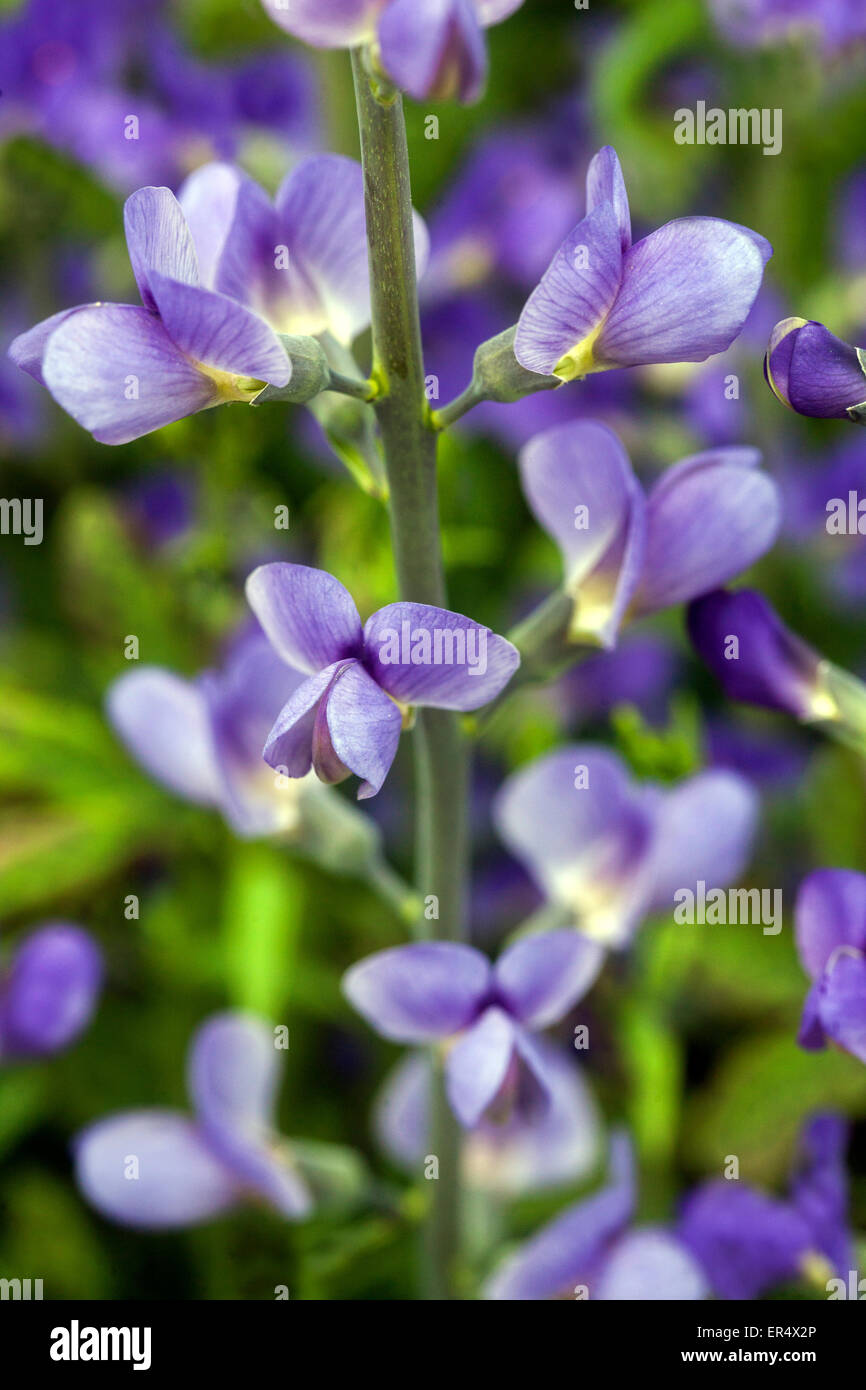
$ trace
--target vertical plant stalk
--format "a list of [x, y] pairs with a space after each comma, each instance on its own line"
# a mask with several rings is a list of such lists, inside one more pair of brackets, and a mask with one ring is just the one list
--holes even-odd
[[[426, 399], [417, 295], [410, 179], [405, 125], [400, 94], [373, 86], [360, 48], [352, 53], [364, 180], [372, 305], [373, 374], [381, 393], [374, 403], [382, 438], [390, 497], [390, 522], [401, 599], [438, 606], [447, 606], [439, 525], [436, 471], [436, 440]], [[457, 940], [463, 935], [467, 865], [466, 807], [468, 784], [466, 748], [454, 713], [421, 709], [412, 736], [415, 769], [416, 885], [422, 900], [436, 899], [438, 916], [424, 917], [421, 932], [436, 939]], [[436, 1065], [431, 1113], [431, 1151], [439, 1161], [439, 1178], [433, 1182], [426, 1244], [427, 1298], [453, 1299], [460, 1226], [459, 1133], [445, 1096], [441, 1067]]]

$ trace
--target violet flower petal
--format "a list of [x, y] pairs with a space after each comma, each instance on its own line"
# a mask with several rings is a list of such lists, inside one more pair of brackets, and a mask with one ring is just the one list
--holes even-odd
[[220, 390], [211, 378], [197, 369], [172, 341], [157, 317], [136, 306], [104, 304], [73, 313], [48, 338], [43, 365], [45, 384], [60, 405], [101, 443], [121, 445], [220, 401]]
[[266, 763], [291, 778], [303, 777], [311, 770], [313, 759], [313, 739], [320, 701], [341, 665], [337, 662], [303, 682], [289, 698], [267, 736], [262, 755]]
[[819, 1017], [827, 1035], [839, 1045], [862, 1061], [866, 1062], [866, 957], [861, 953], [853, 953], [844, 947], [829, 964], [820, 984], [818, 1000]]
[[95, 1009], [103, 979], [102, 955], [91, 936], [76, 926], [59, 922], [46, 925], [31, 933], [16, 950], [4, 979], [0, 981], [0, 1057], [36, 1057], [48, 1055], [69, 1046], [87, 1026]]
[[391, 948], [368, 957], [351, 967], [343, 977], [342, 990], [348, 1000], [373, 1028], [387, 1038], [406, 1043], [424, 1043], [451, 1036], [470, 1025], [489, 987], [491, 974], [489, 962], [475, 948], [450, 942], [431, 942]]
[[472, 0], [391, 0], [380, 19], [378, 33], [383, 66], [394, 82], [416, 100], [457, 98], [464, 103], [474, 102], [481, 95], [487, 75], [487, 52], [478, 14]]
[[197, 685], [158, 667], [143, 666], [120, 677], [110, 687], [106, 699], [108, 717], [129, 751], [150, 776], [185, 799], [211, 806], [217, 801], [219, 785], [215, 764], [215, 753], [206, 700]]
[[831, 956], [840, 946], [850, 946], [866, 952], [866, 876], [853, 870], [837, 869], [820, 869], [810, 874], [800, 886], [795, 906], [795, 934], [798, 953], [802, 964], [813, 981], [821, 978]]
[[44, 386], [43, 363], [46, 347], [53, 332], [71, 316], [76, 314], [82, 310], [96, 308], [97, 304], [87, 304], [62, 311], [49, 317], [15, 338], [9, 346], [8, 354], [14, 363]]
[[267, 636], [282, 659], [299, 670], [311, 675], [336, 662], [361, 655], [362, 633], [360, 619], [354, 601], [341, 583], [327, 572], [301, 565], [278, 562], [260, 566], [246, 580], [247, 599]]
[[74, 1144], [76, 1181], [84, 1196], [101, 1214], [118, 1223], [142, 1229], [170, 1229], [204, 1222], [234, 1206], [241, 1196], [234, 1176], [216, 1157], [193, 1122], [176, 1111], [147, 1109], [116, 1114], [96, 1123], [77, 1135]]
[[166, 331], [181, 350], [196, 361], [214, 369], [267, 382], [278, 387], [287, 385], [291, 376], [291, 362], [271, 328], [259, 317], [226, 295], [195, 285], [185, 285], [151, 270], [149, 278], [150, 288]]
[[781, 503], [778, 487], [772, 479], [752, 468], [721, 462], [719, 454], [706, 454], [702, 460], [688, 460], [688, 470], [671, 479], [668, 473], [650, 493], [647, 508], [647, 534], [644, 566], [636, 601], [639, 611], [647, 613], [690, 600], [719, 587], [745, 570], [772, 546], [781, 524]]
[[497, 995], [510, 1013], [528, 1028], [542, 1029], [559, 1020], [593, 985], [604, 963], [605, 954], [601, 946], [581, 936], [573, 930], [564, 929], [547, 932], [518, 940], [501, 955], [494, 968], [494, 979]]
[[519, 652], [509, 641], [461, 614], [423, 604], [397, 602], [380, 609], [369, 618], [364, 629], [365, 662], [377, 684], [402, 704], [463, 711], [473, 711], [493, 699], [503, 690], [520, 663]]
[[503, 1087], [515, 1057], [516, 1029], [513, 1020], [499, 1007], [487, 1007], [477, 1021], [453, 1044], [446, 1057], [446, 1090], [451, 1107], [461, 1124], [468, 1128], [475, 1125]]
[[709, 1286], [701, 1268], [683, 1244], [672, 1235], [660, 1228], [648, 1227], [627, 1233], [617, 1240], [605, 1259], [600, 1275], [590, 1288], [590, 1295], [597, 1300], [612, 1301], [649, 1301], [668, 1300], [687, 1301], [704, 1299], [710, 1294]]
[[620, 231], [622, 253], [628, 252], [632, 242], [631, 222], [628, 198], [621, 166], [615, 150], [610, 146], [603, 146], [590, 161], [586, 176], [586, 212], [590, 213], [599, 205], [606, 202], [612, 205]]
[[199, 283], [199, 269], [192, 237], [179, 203], [168, 188], [145, 187], [138, 190], [128, 198], [124, 206], [124, 224], [131, 265], [145, 308], [155, 309], [155, 301], [150, 281], [152, 271], [191, 286]]
[[866, 374], [858, 358], [856, 349], [833, 334], [822, 323], [790, 317], [777, 324], [771, 335], [765, 359], [765, 376], [775, 394], [786, 404], [803, 415], [819, 418], [846, 418], [848, 408], [866, 401]]
[[698, 774], [666, 792], [658, 804], [651, 866], [654, 904], [660, 909], [673, 910], [676, 889], [696, 890], [697, 881], [703, 880], [708, 888], [725, 887], [737, 881], [747, 865], [758, 821], [759, 798], [754, 786], [736, 773], [725, 771], [709, 771]]
[[791, 1184], [791, 1200], [808, 1224], [814, 1235], [817, 1248], [827, 1255], [837, 1273], [844, 1278], [856, 1264], [848, 1220], [849, 1186], [846, 1158], [850, 1128], [842, 1117], [829, 1113], [819, 1113], [811, 1118], [803, 1130], [800, 1140], [801, 1156]]
[[773, 252], [768, 242], [747, 229], [716, 218], [694, 217], [672, 221], [631, 247], [623, 259], [620, 289], [592, 350], [598, 366], [619, 367], [656, 363], [701, 361], [728, 348], [741, 330], [759, 291], [765, 263]]
[[[320, 718], [325, 745], [329, 743], [338, 763], [363, 780], [357, 794], [359, 800], [371, 797], [380, 790], [395, 757], [402, 727], [402, 713], [358, 662], [346, 662], [335, 673], [320, 706]], [[314, 767], [322, 780], [342, 780], [338, 777], [322, 776], [320, 769], [321, 749], [317, 752], [314, 733]]]
[[809, 1226], [793, 1206], [754, 1190], [744, 1183], [720, 1179], [703, 1184], [687, 1197], [676, 1232], [704, 1270], [716, 1295], [726, 1299], [752, 1300], [766, 1290], [796, 1275], [802, 1258], [814, 1245]]
[[264, 7], [270, 18], [285, 31], [311, 45], [326, 48], [351, 48], [371, 39], [375, 31], [375, 20], [387, 0], [293, 0], [287, 5], [285, 0], [263, 0]]

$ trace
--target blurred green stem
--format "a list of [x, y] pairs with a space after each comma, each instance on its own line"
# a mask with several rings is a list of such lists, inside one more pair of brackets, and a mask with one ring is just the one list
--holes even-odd
[[[435, 436], [426, 399], [416, 284], [413, 224], [407, 143], [401, 97], [370, 74], [364, 51], [356, 48], [352, 55], [364, 178], [371, 289], [374, 379], [381, 390], [374, 403], [382, 439], [389, 488], [391, 531], [401, 598], [442, 607], [446, 602], [438, 513]], [[420, 928], [435, 939], [458, 939], [463, 933], [467, 853], [466, 828], [467, 752], [455, 715], [448, 711], [420, 710], [412, 738], [415, 762], [416, 886], [427, 907]], [[439, 1161], [439, 1178], [433, 1182], [426, 1245], [427, 1298], [443, 1300], [455, 1297], [460, 1223], [457, 1127], [446, 1100], [440, 1067], [436, 1069], [430, 1142]]]

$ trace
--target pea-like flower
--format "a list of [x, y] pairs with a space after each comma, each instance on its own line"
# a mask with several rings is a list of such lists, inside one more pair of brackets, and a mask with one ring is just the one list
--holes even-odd
[[839, 869], [820, 869], [808, 876], [800, 887], [796, 905], [796, 941], [801, 962], [813, 982], [805, 1002], [798, 1042], [807, 1050], [821, 1050], [830, 1040], [866, 1063], [866, 876], [855, 871]]
[[841, 340], [819, 322], [792, 317], [778, 323], [771, 333], [764, 361], [764, 372], [767, 382], [779, 400], [801, 415], [820, 418], [852, 419], [859, 423], [866, 423], [866, 352]]
[[396, 754], [401, 731], [410, 707], [422, 706], [459, 711], [472, 711], [499, 695], [520, 662], [514, 645], [469, 618], [434, 606], [404, 602], [390, 604], [374, 613], [363, 626], [351, 595], [337, 579], [323, 571], [288, 563], [273, 563], [259, 567], [247, 580], [247, 599], [279, 657], [310, 677], [291, 695], [267, 737], [264, 760], [290, 778], [306, 776], [312, 766], [321, 782], [338, 783], [353, 773], [363, 780], [357, 796], [362, 799], [378, 793]]
[[566, 593], [574, 600], [569, 639], [612, 647], [627, 615], [641, 616], [689, 600], [712, 589], [747, 568], [772, 546], [781, 522], [777, 485], [757, 468], [761, 454], [750, 448], [719, 449], [690, 457], [663, 472], [646, 495], [635, 476], [628, 455], [616, 435], [603, 424], [589, 420], [560, 424], [531, 439], [518, 456], [523, 490], [538, 521], [556, 541], [563, 555]]
[[611, 1143], [610, 1173], [607, 1185], [562, 1213], [510, 1256], [486, 1283], [483, 1296], [491, 1300], [524, 1301], [571, 1299], [612, 1301], [653, 1300], [701, 1300], [709, 1291], [702, 1270], [680, 1239], [659, 1226], [632, 1227], [636, 1200], [633, 1155], [628, 1137], [618, 1132]]
[[204, 1222], [248, 1200], [262, 1201], [288, 1219], [302, 1218], [311, 1208], [311, 1193], [292, 1159], [290, 1146], [273, 1132], [273, 1117], [280, 1067], [274, 1032], [260, 1019], [239, 1013], [227, 1013], [210, 1018], [193, 1037], [188, 1060], [188, 1089], [194, 1106], [194, 1118], [174, 1110], [147, 1109], [124, 1112], [97, 1122], [76, 1136], [74, 1147], [77, 1182], [87, 1200], [104, 1215], [120, 1224], [147, 1229], [182, 1227]]
[[374, 45], [383, 69], [396, 84], [418, 100], [456, 98], [465, 103], [475, 101], [481, 94], [487, 73], [487, 57], [483, 29], [501, 21], [520, 8], [524, 0], [263, 0], [266, 11], [282, 29], [313, 46], [327, 48], [352, 48], [365, 44]]
[[357, 963], [343, 977], [343, 990], [352, 1005], [382, 1035], [394, 1041], [418, 1045], [437, 1043], [443, 1047], [447, 1096], [460, 1124], [470, 1129], [486, 1117], [508, 1117], [516, 1107], [522, 1115], [543, 1115], [550, 1107], [551, 1088], [544, 1057], [531, 1034], [559, 1020], [591, 988], [604, 960], [600, 947], [566, 929], [524, 938], [507, 949], [493, 966], [476, 948], [449, 942], [420, 943], [381, 951]]
[[676, 889], [695, 888], [698, 881], [720, 888], [736, 881], [747, 861], [757, 817], [757, 797], [749, 782], [727, 770], [700, 773], [671, 788], [633, 782], [620, 759], [612, 752], [589, 744], [569, 746], [544, 756], [507, 778], [493, 810], [499, 834], [508, 849], [520, 860], [550, 902], [572, 915], [579, 931], [610, 947], [622, 947], [630, 940], [643, 918], [653, 911], [672, 911]]
[[772, 248], [762, 236], [744, 227], [713, 217], [691, 217], [673, 220], [633, 245], [627, 192], [618, 158], [612, 147], [603, 147], [591, 161], [587, 174], [587, 215], [566, 238], [521, 312], [514, 345], [517, 361], [529, 371], [570, 380], [612, 368], [675, 362], [698, 362], [727, 349], [740, 332], [757, 295]]
[[80, 927], [63, 922], [50, 922], [36, 929], [17, 947], [11, 959], [0, 972], [0, 1064], [48, 1056], [63, 1050], [72, 1044], [89, 1024], [100, 994], [104, 972], [102, 955], [93, 938]]
[[844, 1278], [855, 1265], [847, 1218], [848, 1191], [845, 1157], [848, 1136], [846, 1124], [836, 1116], [825, 1114], [814, 1116], [806, 1125], [800, 1139], [801, 1153], [786, 1200], [774, 1197], [738, 1180], [717, 1179], [703, 1184], [686, 1198], [676, 1233], [702, 1267], [716, 1296], [726, 1299], [753, 1300], [776, 1286], [804, 1278], [827, 1294], [827, 1282], [837, 1274]]

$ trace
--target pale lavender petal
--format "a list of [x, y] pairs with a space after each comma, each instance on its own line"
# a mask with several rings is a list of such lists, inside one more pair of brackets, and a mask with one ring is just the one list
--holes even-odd
[[217, 800], [219, 784], [207, 704], [201, 690], [197, 685], [161, 668], [144, 666], [119, 677], [109, 689], [106, 699], [108, 717], [126, 746], [148, 775], [186, 799], [202, 804], [214, 804]]
[[174, 1111], [152, 1109], [120, 1113], [100, 1121], [77, 1135], [74, 1144], [76, 1180], [85, 1198], [103, 1215], [123, 1225], [147, 1229], [166, 1229], [197, 1224], [208, 1220], [234, 1206], [241, 1197], [232, 1174], [210, 1150], [198, 1129], [188, 1118]]
[[765, 264], [772, 252], [767, 242], [746, 229], [720, 219], [697, 217], [670, 222], [630, 248], [623, 260], [621, 283], [616, 301], [605, 322], [594, 349], [596, 360], [603, 366], [625, 366], [655, 363], [701, 361], [728, 348], [741, 329], [759, 290]]
[[85, 309], [98, 307], [92, 304], [73, 307], [55, 314], [37, 324], [32, 328], [14, 339], [8, 348], [8, 354], [14, 363], [41, 384], [45, 385], [42, 368], [47, 343], [53, 332], [71, 316]]
[[709, 1296], [710, 1290], [701, 1268], [682, 1243], [662, 1229], [647, 1227], [625, 1234], [609, 1252], [600, 1276], [590, 1288], [590, 1296], [598, 1300], [615, 1301], [701, 1300]]
[[572, 930], [562, 929], [521, 939], [507, 949], [495, 964], [494, 979], [498, 998], [508, 1010], [528, 1028], [542, 1029], [560, 1020], [591, 987], [603, 966], [605, 954], [601, 946]]
[[101, 953], [90, 935], [74, 925], [58, 922], [48, 924], [31, 933], [16, 950], [4, 980], [0, 977], [0, 1057], [35, 1057], [47, 1055], [69, 1046], [89, 1023], [97, 1002], [104, 972]]
[[620, 163], [615, 151], [611, 146], [603, 146], [591, 160], [586, 177], [586, 210], [589, 215], [600, 203], [609, 202], [612, 206], [619, 226], [622, 251], [627, 252], [632, 241], [630, 214], [626, 187]]
[[[228, 164], [213, 162], [201, 166], [188, 177], [178, 191], [178, 201], [190, 231], [196, 251], [202, 285], [216, 289], [216, 278], [228, 237], [237, 215], [241, 189], [252, 182], [242, 171]], [[267, 205], [267, 196], [261, 193], [262, 198]], [[271, 222], [274, 215], [271, 208]]]
[[772, 479], [754, 469], [718, 461], [718, 455], [707, 454], [702, 462], [689, 459], [687, 471], [681, 471], [675, 480], [664, 478], [650, 493], [647, 508], [647, 533], [644, 566], [636, 601], [640, 612], [650, 612], [688, 601], [721, 586], [744, 571], [772, 546], [781, 523], [781, 503], [778, 487]]
[[266, 738], [262, 756], [266, 763], [291, 778], [303, 777], [311, 770], [313, 759], [313, 739], [319, 704], [341, 663], [335, 663], [303, 682], [289, 698]]
[[489, 963], [478, 951], [462, 944], [435, 942], [392, 948], [375, 954], [354, 965], [343, 977], [342, 990], [352, 1006], [382, 1035], [399, 1042], [424, 1043], [452, 1036], [472, 1023], [489, 987], [491, 975]]
[[156, 307], [150, 279], [152, 272], [192, 285], [199, 284], [199, 269], [193, 240], [179, 203], [169, 189], [162, 187], [146, 187], [138, 190], [127, 199], [124, 208], [124, 225], [131, 264], [144, 306], [149, 309]]
[[301, 565], [277, 562], [260, 566], [248, 578], [246, 584], [247, 599], [267, 636], [278, 653], [287, 663], [308, 674], [313, 674], [336, 662], [359, 655], [362, 642], [361, 622], [354, 601], [341, 583], [327, 572]]
[[849, 1140], [849, 1126], [841, 1116], [831, 1113], [818, 1113], [809, 1120], [800, 1136], [800, 1152], [791, 1185], [791, 1199], [814, 1233], [818, 1248], [828, 1255], [835, 1270], [844, 1277], [856, 1264], [848, 1218], [849, 1184], [846, 1159]]
[[479, 1020], [449, 1050], [446, 1060], [446, 1087], [449, 1101], [459, 1121], [468, 1128], [474, 1126], [501, 1091], [513, 1062], [516, 1043], [516, 1028], [510, 1017], [498, 1007], [486, 1008]]
[[[552, 374], [561, 360], [574, 352], [577, 364], [566, 375], [579, 376], [592, 368], [592, 361], [580, 352], [582, 346], [600, 326], [611, 309], [619, 290], [623, 263], [620, 230], [612, 204], [603, 202], [579, 224], [559, 249], [521, 312], [515, 339], [515, 355], [523, 367], [540, 374]], [[593, 350], [591, 340], [587, 348], [591, 355]]]
[[166, 331], [181, 350], [196, 361], [218, 370], [263, 381], [279, 387], [287, 385], [291, 376], [291, 362], [272, 329], [257, 315], [226, 295], [195, 285], [186, 285], [151, 271], [150, 286]]
[[523, 4], [525, 0], [473, 0], [482, 24], [487, 27], [497, 24], [517, 11]]
[[358, 662], [346, 662], [335, 674], [322, 702], [314, 738], [314, 767], [324, 781], [341, 780], [337, 777], [321, 776], [320, 760], [327, 764], [327, 757], [316, 745], [316, 732], [320, 732], [341, 765], [362, 779], [357, 799], [366, 799], [379, 791], [395, 758], [402, 726], [402, 713]]
[[576, 1286], [587, 1283], [613, 1241], [623, 1230], [630, 1218], [634, 1203], [634, 1180], [629, 1143], [619, 1134], [612, 1143], [611, 1178], [606, 1187], [567, 1210], [506, 1260], [484, 1289], [484, 1297], [493, 1300], [541, 1300], [560, 1297], [573, 1297]]
[[399, 602], [380, 609], [369, 618], [364, 629], [365, 663], [377, 683], [400, 703], [464, 711], [475, 710], [501, 693], [521, 661], [516, 648], [506, 639], [462, 615], [428, 605]]
[[372, 38], [375, 32], [375, 20], [388, 0], [263, 0], [264, 7], [271, 19], [285, 31], [311, 45], [326, 48], [351, 48]]
[[464, 103], [476, 100], [483, 90], [487, 69], [486, 45], [473, 0], [390, 0], [380, 20], [378, 33], [383, 66], [394, 82], [417, 100], [457, 98]]
[[849, 948], [842, 948], [828, 966], [820, 985], [818, 1008], [820, 1020], [829, 1037], [860, 1060], [866, 1062], [866, 956]]
[[725, 887], [737, 881], [748, 863], [758, 819], [759, 801], [757, 792], [749, 781], [733, 772], [713, 771], [695, 775], [664, 794], [658, 806], [652, 867], [654, 883], [653, 900], [659, 908], [673, 910], [676, 889], [689, 889], [695, 893], [698, 880], [703, 880], [708, 888]]
[[795, 927], [797, 948], [802, 964], [813, 980], [819, 979], [833, 953], [841, 946], [850, 946], [866, 952], [866, 876], [853, 870], [835, 869], [820, 869], [809, 875], [799, 888], [795, 911]]
[[217, 404], [221, 394], [212, 379], [197, 369], [172, 341], [158, 319], [144, 309], [132, 306], [106, 304], [78, 311], [52, 333], [47, 344], [43, 367], [45, 384], [62, 407], [100, 442], [118, 446], [198, 411]]
[[806, 996], [797, 1036], [797, 1043], [807, 1051], [820, 1051], [826, 1047], [827, 1039], [820, 1017], [820, 1006], [823, 976], [813, 983]]
[[642, 570], [645, 539], [645, 501], [626, 452], [615, 434], [600, 422], [589, 420], [558, 424], [531, 439], [519, 455], [522, 486], [534, 515], [558, 543], [564, 559], [566, 589], [575, 599], [575, 612], [571, 627], [573, 636], [611, 646], [637, 585]]

